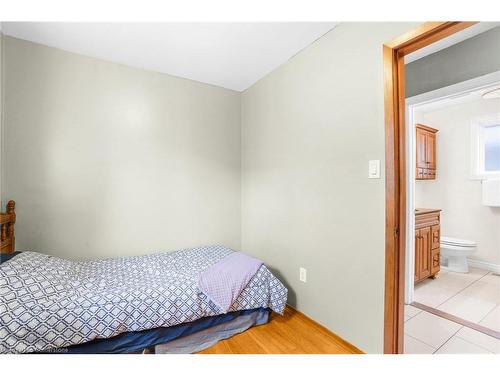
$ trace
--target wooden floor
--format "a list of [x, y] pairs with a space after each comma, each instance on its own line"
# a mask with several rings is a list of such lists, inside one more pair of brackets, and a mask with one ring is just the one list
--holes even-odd
[[361, 351], [307, 317], [291, 308], [287, 307], [283, 316], [273, 313], [268, 324], [253, 327], [242, 333], [222, 341], [199, 353], [202, 354], [346, 354], [361, 353]]

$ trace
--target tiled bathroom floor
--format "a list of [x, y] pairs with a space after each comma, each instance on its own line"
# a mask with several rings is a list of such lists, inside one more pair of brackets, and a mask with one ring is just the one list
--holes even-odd
[[[468, 274], [441, 271], [437, 279], [428, 279], [415, 286], [414, 300], [418, 302], [494, 330], [500, 331], [500, 277], [487, 271], [471, 268]], [[500, 340], [412, 306], [405, 305], [405, 353], [411, 354], [474, 353], [495, 353], [500, 354]]]

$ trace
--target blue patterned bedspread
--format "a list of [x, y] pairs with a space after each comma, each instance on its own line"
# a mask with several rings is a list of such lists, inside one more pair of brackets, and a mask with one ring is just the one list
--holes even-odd
[[[223, 246], [214, 245], [186, 250], [148, 255], [79, 262], [70, 261], [34, 252], [24, 252], [0, 266], [0, 353], [23, 353], [49, 350], [86, 342], [99, 338], [108, 338], [124, 332], [171, 326], [196, 320], [203, 317], [218, 315], [223, 312], [197, 288], [199, 274], [234, 251]], [[263, 264], [228, 311], [233, 311], [267, 307], [279, 313], [283, 312], [287, 297], [287, 289]]]

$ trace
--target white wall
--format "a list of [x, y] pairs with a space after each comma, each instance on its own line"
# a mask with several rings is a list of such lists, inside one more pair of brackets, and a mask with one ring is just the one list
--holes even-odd
[[[368, 160], [384, 158], [384, 116], [382, 50], [383, 43], [413, 28], [417, 24], [385, 23], [343, 23], [242, 94], [242, 249], [261, 258], [290, 286], [290, 303], [314, 319], [367, 352], [383, 352], [385, 214], [384, 209], [384, 179], [368, 179]], [[302, 265], [308, 272], [307, 284], [299, 281], [299, 269]]]
[[477, 241], [478, 250], [471, 258], [482, 261], [500, 265], [500, 208], [482, 206], [481, 181], [470, 179], [471, 137], [471, 120], [475, 117], [488, 115], [500, 112], [500, 99], [490, 100], [479, 99], [473, 102], [451, 106], [437, 110], [419, 113], [420, 121], [439, 130], [437, 134], [437, 180], [416, 181], [415, 194], [416, 207], [431, 208], [441, 208], [441, 235]]
[[9, 37], [4, 38], [5, 96], [3, 166], [3, 205], [8, 198], [17, 200], [16, 241], [19, 250], [35, 250], [50, 254], [73, 258], [90, 258], [140, 254], [212, 243], [222, 243], [238, 249], [240, 244], [240, 93], [162, 74], [139, 70], [70, 53]]

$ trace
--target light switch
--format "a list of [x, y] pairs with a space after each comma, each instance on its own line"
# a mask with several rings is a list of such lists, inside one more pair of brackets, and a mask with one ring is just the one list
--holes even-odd
[[380, 160], [370, 160], [369, 163], [369, 172], [368, 177], [371, 178], [380, 178]]
[[306, 281], [307, 283], [307, 270], [305, 268], [301, 267], [299, 269], [299, 280], [305, 283]]

